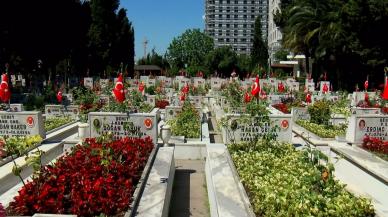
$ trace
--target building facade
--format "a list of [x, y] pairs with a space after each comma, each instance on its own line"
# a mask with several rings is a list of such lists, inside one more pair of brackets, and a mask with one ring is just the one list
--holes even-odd
[[205, 32], [214, 39], [215, 47], [226, 46], [230, 46], [239, 54], [250, 54], [253, 42], [254, 26], [255, 20], [257, 16], [261, 16], [262, 32], [263, 40], [266, 41], [268, 34], [268, 0], [205, 0]]
[[274, 15], [276, 11], [280, 11], [280, 6], [281, 0], [269, 0], [269, 4], [268, 10], [269, 8], [268, 21], [268, 38], [267, 36], [268, 42], [268, 51], [271, 62], [277, 61], [274, 56], [277, 51], [281, 49], [282, 34], [280, 30], [276, 25], [274, 21]]

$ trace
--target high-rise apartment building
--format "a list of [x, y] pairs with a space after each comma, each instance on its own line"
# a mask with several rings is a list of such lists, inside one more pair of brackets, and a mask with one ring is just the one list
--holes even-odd
[[216, 47], [223, 46], [231, 46], [238, 54], [250, 54], [253, 42], [254, 27], [255, 19], [259, 16], [261, 17], [262, 33], [263, 40], [267, 40], [268, 30], [267, 32], [268, 16], [268, 0], [205, 0], [205, 32], [213, 38]]
[[268, 51], [271, 61], [276, 60], [274, 57], [275, 53], [281, 48], [282, 34], [280, 30], [276, 25], [274, 21], [274, 14], [278, 11], [280, 11], [280, 6], [281, 0], [269, 0], [269, 4], [268, 29], [268, 38], [267, 36], [268, 42]]

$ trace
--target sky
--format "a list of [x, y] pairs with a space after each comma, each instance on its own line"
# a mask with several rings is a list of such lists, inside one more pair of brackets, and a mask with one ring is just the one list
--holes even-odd
[[121, 7], [127, 9], [127, 16], [134, 26], [135, 34], [135, 58], [136, 60], [144, 56], [143, 42], [146, 37], [148, 41], [147, 50], [148, 53], [155, 47], [156, 52], [163, 55], [166, 51], [173, 38], [182, 34], [186, 29], [193, 28], [197, 28], [204, 29], [204, 22], [203, 17], [205, 9], [204, 8], [204, 0], [121, 0]]

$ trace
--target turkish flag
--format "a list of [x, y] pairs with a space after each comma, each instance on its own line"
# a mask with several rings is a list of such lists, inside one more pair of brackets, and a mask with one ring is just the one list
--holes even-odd
[[11, 94], [8, 83], [8, 76], [7, 74], [3, 74], [1, 77], [0, 92], [0, 100], [4, 102], [8, 102], [10, 99]]
[[260, 91], [259, 78], [260, 77], [256, 76], [256, 80], [252, 87], [251, 94], [254, 96], [256, 96]]
[[285, 88], [282, 82], [279, 82], [278, 85], [278, 92], [282, 93], [283, 91], [284, 93]]
[[117, 81], [113, 90], [113, 93], [116, 99], [116, 101], [122, 103], [125, 99], [125, 95], [123, 81], [122, 73], [120, 73], [118, 77]]
[[306, 103], [310, 104], [312, 102], [311, 98], [311, 94], [309, 92], [308, 94], [307, 92], [306, 97], [305, 99]]
[[365, 92], [366, 91], [367, 91], [369, 84], [368, 80], [367, 79], [364, 83]]
[[251, 101], [251, 97], [248, 92], [246, 92], [244, 98], [245, 103], [249, 103]]
[[384, 87], [383, 94], [382, 92], [382, 97], [384, 100], [388, 100], [388, 85], [387, 87], [388, 83], [388, 77], [386, 77], [386, 81]]
[[326, 94], [327, 93], [329, 89], [327, 83], [324, 83], [323, 87], [322, 90], [323, 88], [323, 93]]
[[182, 88], [182, 92], [186, 94], [190, 93], [189, 92], [189, 85], [187, 84]]
[[60, 103], [62, 103], [63, 96], [61, 91], [59, 90], [56, 97], [57, 97], [57, 101]]
[[138, 89], [142, 94], [143, 96], [144, 94], [145, 87], [143, 82], [144, 81], [140, 82]]

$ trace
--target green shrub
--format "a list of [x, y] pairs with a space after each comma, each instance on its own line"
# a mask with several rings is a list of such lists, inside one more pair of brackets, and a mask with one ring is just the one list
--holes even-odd
[[185, 102], [182, 109], [181, 113], [178, 114], [176, 118], [169, 121], [168, 123], [171, 127], [172, 133], [172, 135], [177, 136], [184, 136], [187, 138], [196, 138], [200, 137], [200, 116], [197, 111], [189, 102]]
[[310, 115], [311, 119], [310, 119], [312, 123], [328, 125], [329, 121], [330, 117], [331, 119], [331, 115], [330, 106], [331, 106], [329, 102], [325, 100], [320, 100], [322, 101], [317, 101], [312, 105], [308, 107], [308, 111]]
[[315, 134], [322, 138], [333, 138], [336, 136], [341, 136], [346, 134], [347, 125], [344, 124], [339, 126], [329, 125], [327, 125], [312, 123], [306, 120], [297, 120], [296, 123], [301, 126]]
[[268, 142], [261, 140], [256, 143], [242, 143], [228, 146], [230, 153], [239, 175], [240, 179], [246, 190], [256, 216], [277, 217], [302, 216], [316, 216], [361, 217], [374, 216], [374, 209], [371, 203], [368, 199], [356, 197], [347, 191], [344, 186], [334, 179], [333, 175], [334, 167], [331, 165], [321, 165], [319, 159], [326, 158], [323, 154], [316, 150], [308, 150], [298, 151], [290, 144], [273, 141]]

